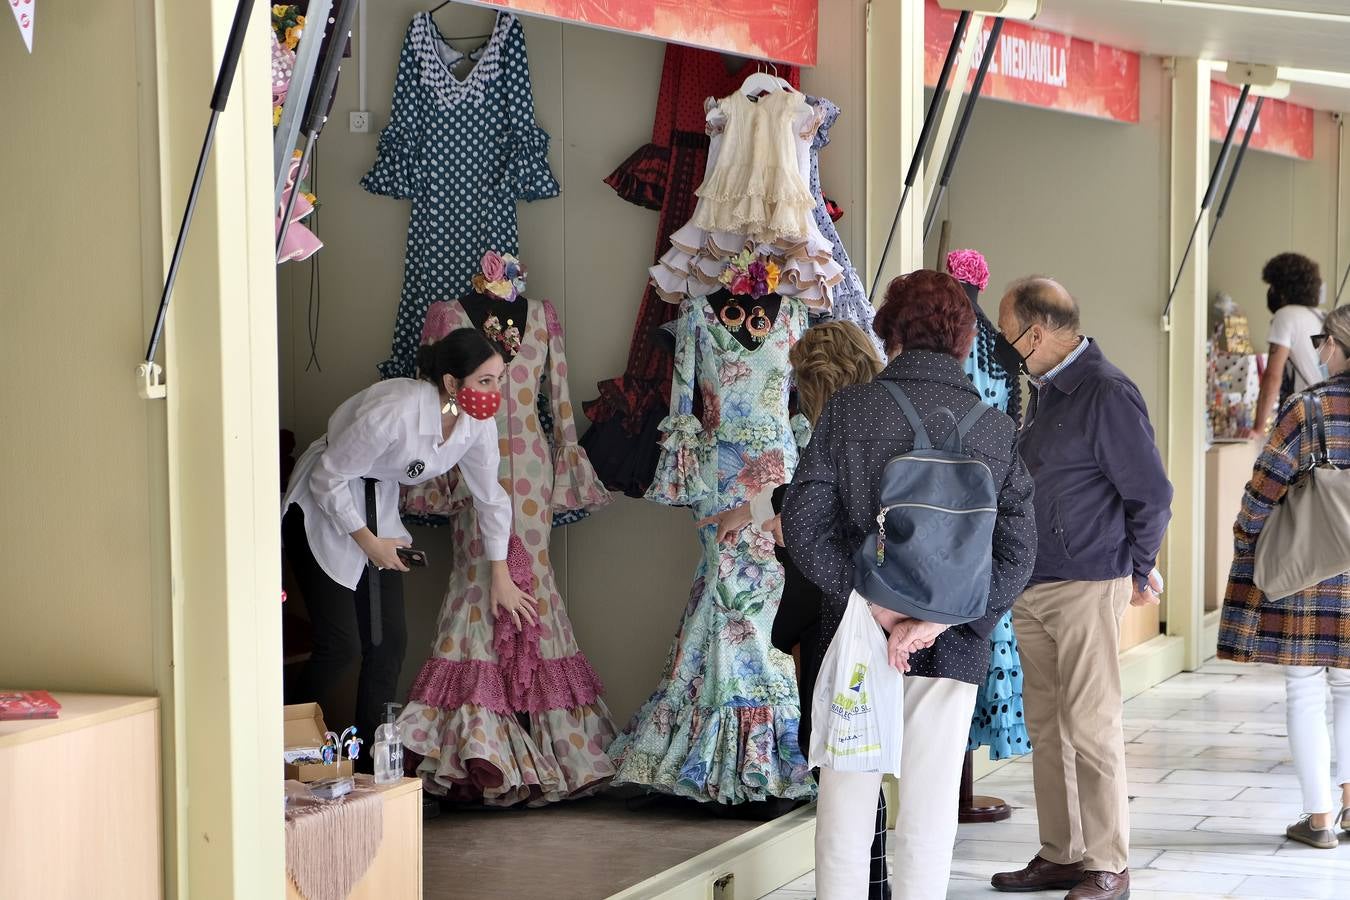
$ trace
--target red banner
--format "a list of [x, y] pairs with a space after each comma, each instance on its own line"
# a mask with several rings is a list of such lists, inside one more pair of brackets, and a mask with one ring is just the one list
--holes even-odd
[[[1137, 53], [1040, 29], [1022, 22], [1006, 21], [982, 91], [982, 97], [1124, 122], [1138, 122], [1140, 97], [1140, 58]], [[960, 13], [941, 8], [935, 0], [927, 0], [925, 11], [925, 84], [935, 87]], [[983, 52], [991, 52], [988, 45], [993, 19], [986, 16], [971, 75], [972, 81]]]
[[604, 29], [641, 35], [669, 42], [704, 48], [744, 57], [758, 58], [803, 66], [815, 66], [817, 59], [818, 0], [469, 0], [480, 4]]
[[[1248, 148], [1310, 161], [1314, 155], [1314, 110], [1278, 99], [1266, 98]], [[1239, 88], [1225, 82], [1214, 80], [1211, 85], [1210, 115], [1212, 140], [1222, 142], [1234, 115], [1241, 93]], [[1250, 122], [1256, 98], [1249, 97], [1234, 138], [1235, 147], [1242, 139]]]

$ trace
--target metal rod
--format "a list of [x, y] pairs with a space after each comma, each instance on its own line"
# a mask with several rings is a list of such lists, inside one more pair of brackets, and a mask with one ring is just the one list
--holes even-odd
[[1341, 300], [1342, 294], [1350, 277], [1350, 266], [1347, 266], [1345, 273], [1342, 278], [1335, 297], [1333, 305], [1333, 309], [1337, 308]]
[[276, 238], [276, 254], [279, 260], [282, 246], [290, 226], [292, 215], [300, 185], [301, 178], [306, 169], [318, 136], [317, 131], [312, 131], [307, 134], [306, 141], [296, 172], [295, 181], [292, 185], [282, 215]]
[[1234, 160], [1233, 169], [1229, 174], [1223, 195], [1216, 210], [1214, 221], [1209, 234], [1209, 243], [1212, 244], [1219, 225], [1224, 215], [1252, 137], [1256, 129], [1265, 98], [1264, 96], [1258, 96], [1250, 118], [1247, 124], [1243, 139]]
[[904, 188], [876, 269], [868, 298], [874, 298], [897, 227], [922, 163], [928, 151], [940, 104], [959, 54], [959, 49], [971, 17], [970, 10], [963, 10], [960, 15], [942, 67], [933, 97], [928, 106], [918, 140], [917, 148], [912, 158], [904, 183]]
[[999, 17], [994, 20], [988, 43], [980, 61], [979, 67], [945, 162], [935, 203], [931, 204], [924, 226], [924, 239], [927, 240], [942, 200], [945, 196], [967, 131], [989, 70], [1005, 21], [1004, 17]]
[[1218, 184], [1226, 165], [1237, 127], [1251, 89], [1251, 84], [1244, 84], [1215, 167], [1211, 175], [1206, 192], [1169, 294], [1163, 314], [1164, 321], [1168, 318], [1183, 273], [1194, 245], [1198, 230], [1214, 198]]

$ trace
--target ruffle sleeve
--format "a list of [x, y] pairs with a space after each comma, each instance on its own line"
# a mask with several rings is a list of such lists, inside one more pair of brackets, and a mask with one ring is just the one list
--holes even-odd
[[812, 148], [818, 151], [828, 145], [830, 140], [830, 129], [837, 120], [841, 112], [838, 106], [827, 99], [818, 97], [808, 97], [808, 103], [816, 109], [819, 120], [812, 143]]
[[653, 143], [647, 143], [634, 152], [604, 180], [623, 200], [650, 210], [660, 211], [664, 205], [670, 165], [670, 149]]
[[417, 94], [417, 77], [418, 67], [413, 43], [413, 25], [409, 29], [402, 48], [392, 101], [389, 124], [382, 130], [378, 141], [376, 158], [370, 169], [360, 181], [361, 187], [369, 193], [401, 199], [411, 199], [416, 196], [419, 184], [419, 157], [418, 140], [420, 117]]
[[658, 425], [662, 436], [660, 458], [650, 487], [646, 494], [648, 500], [672, 506], [691, 506], [715, 492], [716, 467], [715, 462], [716, 440], [694, 413], [695, 373], [702, 313], [691, 301], [682, 304], [677, 336], [669, 415]]
[[551, 506], [555, 514], [580, 510], [593, 511], [609, 504], [612, 498], [600, 482], [586, 452], [579, 445], [567, 380], [568, 368], [565, 354], [563, 328], [556, 309], [550, 301], [542, 300], [549, 341], [547, 366], [545, 378], [548, 392], [552, 427], [549, 443], [553, 452], [554, 472]]
[[547, 157], [550, 141], [549, 135], [536, 124], [518, 128], [506, 137], [505, 163], [499, 188], [507, 195], [523, 201], [532, 201], [554, 197], [560, 195], [560, 188], [548, 164]]

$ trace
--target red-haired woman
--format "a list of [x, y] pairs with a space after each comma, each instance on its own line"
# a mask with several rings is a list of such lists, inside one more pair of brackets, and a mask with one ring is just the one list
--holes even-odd
[[[831, 640], [854, 588], [854, 555], [875, 523], [882, 472], [889, 460], [913, 450], [915, 435], [883, 381], [895, 382], [911, 400], [937, 446], [944, 442], [953, 420], [938, 411], [945, 408], [959, 421], [981, 400], [962, 368], [977, 332], [973, 307], [956, 281], [947, 275], [923, 269], [892, 281], [873, 325], [891, 360], [874, 382], [843, 388], [826, 404], [787, 493], [782, 512], [782, 530], [793, 561], [823, 592], [820, 629], [821, 651]], [[906, 675], [903, 749], [895, 855], [895, 898], [922, 900], [946, 895], [957, 822], [956, 796], [975, 698], [990, 664], [990, 633], [1023, 589], [1031, 573], [1036, 544], [1031, 480], [1016, 451], [1014, 422], [1005, 414], [990, 408], [965, 435], [965, 451], [988, 466], [1000, 488], [997, 517], [991, 545], [992, 575], [989, 604], [984, 618], [953, 628], [905, 617], [876, 605], [871, 607]], [[816, 833], [817, 896], [822, 900], [866, 896], [879, 774], [821, 770]]]

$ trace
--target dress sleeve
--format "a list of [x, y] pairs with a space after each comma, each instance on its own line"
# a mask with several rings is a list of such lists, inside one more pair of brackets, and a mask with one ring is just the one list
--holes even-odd
[[809, 98], [808, 102], [816, 109], [819, 120], [812, 145], [813, 149], [820, 150], [827, 146], [830, 140], [830, 129], [837, 120], [840, 114], [840, 109], [830, 101], [824, 98]]
[[635, 151], [604, 180], [624, 201], [659, 212], [664, 205], [671, 155], [671, 143], [677, 109], [677, 101], [682, 68], [681, 62], [686, 52], [684, 48], [669, 44], [666, 49], [654, 120], [652, 140]]
[[601, 484], [584, 450], [579, 446], [567, 381], [568, 368], [565, 356], [563, 329], [555, 308], [549, 300], [542, 301], [548, 332], [548, 354], [547, 379], [552, 418], [552, 445], [554, 460], [554, 476], [551, 501], [553, 512], [564, 512], [572, 510], [594, 510], [609, 504], [612, 498]]
[[677, 336], [669, 415], [658, 425], [663, 436], [659, 461], [647, 498], [656, 502], [674, 506], [692, 506], [713, 492], [715, 443], [694, 412], [695, 373], [702, 316], [692, 300], [686, 299], [682, 304]]
[[381, 132], [378, 142], [376, 160], [359, 184], [372, 194], [404, 199], [412, 199], [417, 194], [418, 184], [420, 119], [421, 115], [417, 96], [418, 66], [412, 40], [411, 24], [400, 54], [389, 123]]
[[551, 137], [536, 122], [526, 47], [519, 21], [512, 25], [512, 52], [520, 61], [507, 72], [510, 109], [503, 176], [500, 188], [510, 196], [522, 201], [532, 201], [559, 196], [560, 189], [547, 160]]
[[480, 426], [473, 442], [458, 464], [458, 470], [473, 498], [488, 559], [495, 561], [507, 559], [512, 519], [511, 499], [499, 482], [500, 458], [497, 429], [494, 421], [490, 420]]

